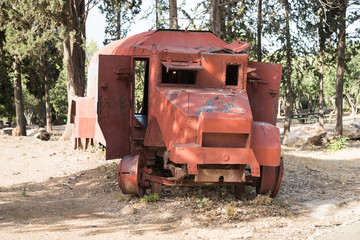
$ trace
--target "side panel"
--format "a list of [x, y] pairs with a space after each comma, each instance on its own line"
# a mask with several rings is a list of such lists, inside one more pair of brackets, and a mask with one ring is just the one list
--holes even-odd
[[266, 122], [271, 124], [276, 125], [277, 112], [281, 78], [282, 69], [282, 65], [278, 64], [267, 63], [257, 62], [248, 62], [247, 87], [247, 91], [249, 99], [254, 121]]
[[255, 154], [256, 158], [260, 165], [265, 166], [279, 166], [280, 164], [281, 152], [280, 133], [278, 128], [274, 125], [262, 122], [253, 122], [253, 127], [251, 143], [251, 147]]
[[75, 111], [76, 113], [74, 122], [75, 124], [75, 137], [78, 138], [94, 138], [95, 132], [96, 113], [95, 106], [95, 99], [89, 98], [84, 98], [80, 97], [82, 98], [76, 98], [76, 107]]
[[99, 55], [99, 67], [98, 90], [98, 104], [97, 106], [98, 122], [106, 142], [106, 159], [108, 160], [122, 157], [130, 153], [130, 126], [131, 98], [131, 56], [105, 55]]

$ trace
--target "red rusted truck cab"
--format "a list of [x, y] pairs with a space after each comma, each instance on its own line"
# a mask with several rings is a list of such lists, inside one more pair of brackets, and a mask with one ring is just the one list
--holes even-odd
[[275, 197], [281, 185], [283, 171], [279, 130], [275, 125], [281, 76], [281, 65], [248, 61], [249, 56], [248, 51], [249, 44], [239, 41], [228, 44], [210, 32], [170, 30], [154, 30], [110, 43], [93, 56], [88, 73], [87, 97], [74, 99], [72, 106], [72, 121], [75, 125], [74, 130], [74, 147], [86, 147], [90, 144], [100, 143], [106, 147], [106, 159], [119, 159], [118, 183], [124, 193], [143, 195], [147, 187], [160, 194], [162, 185], [234, 185], [238, 190], [242, 189], [245, 183], [255, 185], [259, 194], [269, 193]]

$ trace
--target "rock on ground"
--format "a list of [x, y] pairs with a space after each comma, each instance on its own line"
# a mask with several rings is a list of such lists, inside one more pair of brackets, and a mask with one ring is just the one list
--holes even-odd
[[295, 146], [316, 145], [321, 145], [322, 141], [322, 137], [323, 139], [327, 134], [327, 132], [319, 126], [305, 126], [307, 127], [303, 127], [296, 129], [292, 130], [289, 134], [285, 136], [283, 140], [283, 144], [289, 146]]
[[353, 122], [352, 124], [348, 125], [344, 125], [343, 128], [343, 135], [351, 139], [360, 139], [360, 121], [356, 121], [358, 122]]
[[27, 136], [32, 137], [34, 137], [44, 141], [46, 141], [50, 140], [51, 136], [45, 129], [46, 128], [40, 128], [36, 129], [33, 129], [27, 130]]
[[135, 211], [134, 207], [127, 205], [123, 207], [120, 212], [122, 215], [131, 215], [135, 213]]
[[13, 128], [9, 127], [8, 128], [4, 128], [1, 130], [1, 134], [3, 135], [7, 134], [8, 135], [12, 135], [12, 132]]

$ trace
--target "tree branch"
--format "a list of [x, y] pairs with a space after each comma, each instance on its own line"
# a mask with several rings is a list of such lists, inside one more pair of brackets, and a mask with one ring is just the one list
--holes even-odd
[[232, 1], [219, 4], [218, 5], [219, 7], [222, 6], [230, 4], [239, 2], [240, 1], [242, 0], [234, 0]]

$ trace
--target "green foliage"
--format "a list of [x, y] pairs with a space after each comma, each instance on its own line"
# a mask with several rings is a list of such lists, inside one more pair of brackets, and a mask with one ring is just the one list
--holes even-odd
[[59, 119], [66, 119], [67, 117], [68, 102], [67, 89], [67, 82], [66, 73], [67, 75], [66, 69], [62, 69], [60, 73], [59, 77], [54, 86], [50, 91], [50, 97], [51, 95], [50, 102], [51, 104], [56, 113], [56, 118]]
[[[113, 40], [125, 37], [136, 16], [144, 5], [142, 0], [91, 0], [87, 1], [75, 0], [66, 1], [58, 0], [45, 1], [3, 0], [0, 4], [0, 51], [0, 117], [11, 117], [15, 115], [11, 70], [12, 58], [16, 55], [21, 59], [23, 79], [26, 85], [25, 91], [25, 111], [37, 111], [36, 100], [44, 101], [43, 84], [45, 71], [49, 74], [51, 89], [50, 94], [51, 104], [57, 118], [66, 118], [67, 110], [67, 72], [63, 69], [62, 54], [58, 50], [64, 39], [71, 37], [83, 47], [85, 22], [87, 11], [97, 4], [107, 20], [105, 44]], [[292, 99], [298, 112], [304, 109], [314, 110], [319, 107], [318, 100], [319, 84], [319, 49], [324, 45], [324, 91], [326, 108], [332, 107], [335, 101], [337, 32], [339, 16], [339, 1], [333, 1], [323, 6], [319, 1], [290, 1], [292, 76]], [[231, 2], [220, 1], [221, 38], [229, 43], [237, 39], [251, 43], [250, 59], [256, 58], [257, 22], [257, 1], [253, 0], [229, 1]], [[262, 49], [264, 61], [282, 63], [284, 72], [286, 71], [285, 54], [284, 7], [280, 0], [262, 1]], [[360, 56], [359, 43], [353, 40], [360, 37], [356, 30], [347, 34], [347, 47], [344, 86], [344, 94], [349, 106], [358, 106], [360, 94]], [[190, 22], [180, 28], [203, 30], [209, 30], [210, 1], [199, 1], [191, 10], [185, 9], [187, 0], [179, 1], [178, 11]], [[145, 11], [143, 18], [154, 20], [149, 28], [168, 28], [168, 1], [163, 0], [152, 1], [151, 7]], [[137, 62], [135, 76], [135, 112], [142, 112], [145, 67], [142, 62]], [[350, 0], [347, 21], [348, 26], [357, 22], [360, 18], [357, 0]], [[90, 42], [86, 47], [87, 65], [97, 48], [96, 43]], [[284, 83], [279, 96], [284, 100]], [[78, 67], [83, 64], [79, 63], [73, 66]]]
[[[47, 9], [51, 4], [44, 0], [37, 1], [15, 0], [5, 0], [1, 2], [0, 19], [5, 24], [0, 25], [0, 30], [5, 30], [6, 42], [5, 47], [11, 55], [17, 55], [21, 60], [27, 57], [35, 55], [39, 57], [38, 52], [43, 47], [44, 43], [58, 33], [54, 31], [55, 27], [55, 23], [52, 18], [46, 18], [45, 14], [40, 14], [40, 9]], [[50, 2], [60, 2], [54, 0]]]
[[329, 144], [327, 148], [328, 151], [330, 151], [334, 152], [342, 149], [346, 147], [348, 143], [349, 138], [348, 137], [340, 136], [336, 136], [332, 139], [331, 139]]
[[158, 194], [156, 193], [155, 193], [145, 196], [142, 198], [140, 200], [141, 203], [152, 202], [156, 202], [160, 200], [160, 198]]
[[355, 114], [356, 113], [360, 95], [360, 67], [359, 69], [360, 63], [360, 43], [356, 44], [348, 45], [350, 45], [347, 49], [347, 55], [349, 59], [346, 65], [344, 80], [344, 94], [348, 103], [349, 107], [352, 107], [353, 114]]
[[233, 202], [228, 204], [227, 204], [225, 208], [226, 216], [227, 214], [228, 218], [232, 218], [236, 217], [237, 213], [237, 209], [234, 203]]
[[142, 3], [142, 0], [103, 0], [101, 5], [98, 6], [102, 14], [105, 14], [107, 24], [105, 28], [105, 33], [104, 46], [114, 40], [120, 39], [126, 37], [127, 33], [131, 26], [133, 22], [134, 16], [140, 12], [140, 7]]
[[[14, 0], [16, 1], [5, 0], [1, 2], [0, 17], [1, 22], [0, 29], [4, 34], [4, 43], [3, 50], [7, 52], [10, 57], [18, 57], [21, 61], [22, 82], [25, 83], [23, 95], [25, 111], [28, 119], [32, 119], [33, 123], [38, 117], [39, 103], [44, 101], [44, 80], [46, 74], [49, 85], [52, 85], [58, 77], [59, 71], [62, 67], [62, 61], [59, 53], [56, 47], [58, 44], [60, 35], [53, 17], [50, 17], [40, 11], [47, 10], [58, 11], [61, 5], [59, 0], [46, 1], [44, 0], [36, 1]], [[9, 102], [9, 96], [7, 102], [14, 106], [13, 100]], [[11, 77], [10, 71], [6, 74]], [[12, 87], [7, 86], [9, 91]]]
[[151, 5], [150, 6], [145, 12], [142, 18], [143, 19], [152, 19], [152, 24], [149, 28], [149, 30], [154, 29], [165, 29], [169, 28], [168, 18], [169, 14], [169, 8], [168, 1], [164, 0], [157, 0], [157, 6], [155, 3]]
[[[27, 91], [39, 100], [35, 105], [41, 104], [39, 105], [41, 106], [33, 108], [34, 112], [32, 114], [37, 120], [41, 117], [39, 113], [39, 108], [45, 104], [45, 89], [44, 91], [45, 83], [45, 76], [51, 89], [56, 84], [63, 66], [61, 57], [59, 54], [58, 50], [55, 46], [58, 39], [54, 36], [53, 38], [43, 43], [41, 49], [38, 49], [38, 54], [36, 55], [26, 57], [23, 61], [22, 69], [23, 81], [26, 85]], [[50, 94], [50, 104], [52, 108], [55, 117], [61, 115], [62, 113], [58, 113], [56, 109], [51, 105], [53, 98], [60, 98], [64, 96], [66, 97], [66, 92], [61, 95], [62, 96]], [[24, 96], [24, 105], [28, 104]], [[38, 123], [36, 121], [32, 123]]]
[[30, 93], [26, 87], [26, 86], [23, 85], [23, 94], [24, 108], [24, 112], [26, 119], [32, 123], [36, 123], [37, 118], [38, 106], [38, 101], [35, 97], [34, 95], [30, 94]]
[[[96, 42], [92, 40], [91, 41], [87, 43], [85, 51], [86, 55], [85, 68], [85, 76], [88, 77], [88, 70], [91, 60], [93, 56], [99, 49]], [[66, 72], [63, 73], [65, 74], [64, 76], [66, 77]], [[86, 83], [87, 85], [87, 82]]]
[[11, 60], [8, 52], [4, 49], [5, 37], [4, 32], [0, 32], [0, 97], [0, 118], [2, 117], [11, 118], [15, 116], [15, 111], [13, 95], [13, 88], [10, 76], [11, 66]]
[[99, 143], [97, 147], [97, 150], [101, 152], [104, 152], [105, 154], [106, 149], [107, 148], [103, 145]]
[[144, 61], [135, 61], [135, 99], [134, 112], [137, 113], [141, 113], [143, 104], [144, 91], [145, 71], [145, 66], [146, 62]]
[[88, 67], [93, 55], [94, 55], [95, 52], [99, 50], [99, 49], [96, 42], [92, 40], [89, 40], [91, 41], [87, 44], [86, 49], [86, 70], [87, 68]]
[[188, 199], [188, 203], [192, 206], [196, 207], [197, 208], [204, 208], [209, 206], [213, 203], [208, 199], [210, 198], [206, 198], [204, 197], [202, 198], [190, 198]]

